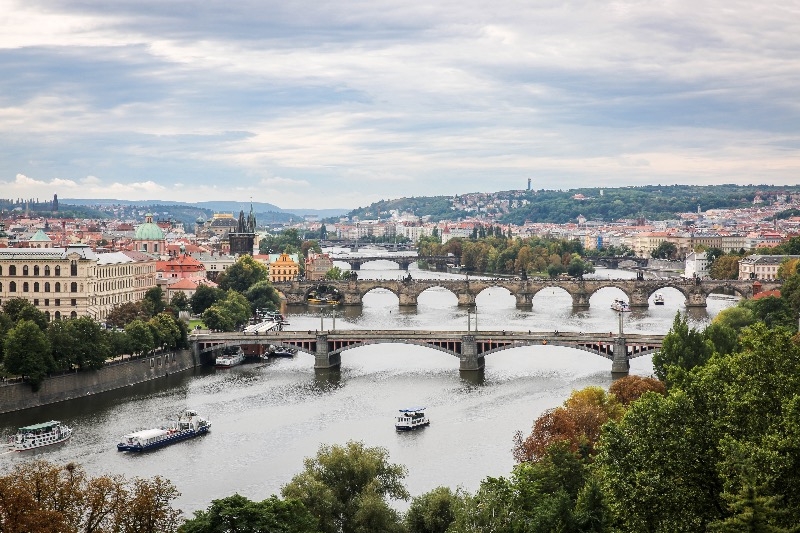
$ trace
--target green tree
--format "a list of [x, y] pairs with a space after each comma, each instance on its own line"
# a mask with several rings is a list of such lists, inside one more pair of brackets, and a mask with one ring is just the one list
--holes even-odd
[[155, 345], [167, 349], [174, 349], [179, 345], [181, 338], [181, 332], [175, 319], [170, 313], [162, 312], [151, 319], [148, 324], [153, 335], [153, 341]]
[[34, 322], [42, 331], [46, 331], [48, 326], [48, 322], [45, 314], [37, 309], [31, 302], [23, 298], [12, 298], [3, 303], [3, 312], [10, 318], [11, 322], [15, 324], [21, 320], [28, 320]]
[[279, 293], [269, 281], [262, 281], [256, 283], [247, 290], [244, 295], [250, 304], [252, 310], [264, 309], [274, 311], [280, 309], [281, 302]]
[[16, 324], [6, 335], [4, 343], [4, 366], [9, 372], [26, 377], [36, 391], [49, 371], [55, 370], [56, 366], [51, 354], [49, 341], [46, 335], [35, 322], [25, 319], [21, 319]]
[[393, 530], [399, 526], [399, 519], [385, 498], [406, 499], [410, 496], [402, 483], [407, 471], [403, 466], [389, 463], [386, 449], [365, 447], [363, 443], [350, 441], [344, 446], [321, 446], [315, 458], [305, 458], [303, 472], [295, 476], [281, 491], [284, 497], [300, 500], [317, 520], [317, 530], [321, 533], [354, 533], [362, 531], [373, 531], [367, 526], [378, 523]]
[[170, 302], [170, 306], [174, 309], [178, 311], [188, 311], [190, 308], [190, 303], [188, 298], [185, 293], [181, 291], [177, 291], [173, 296]]
[[190, 302], [193, 313], [200, 315], [204, 313], [206, 309], [210, 307], [225, 296], [225, 292], [217, 287], [212, 287], [205, 284], [200, 284], [197, 289], [190, 299]]
[[48, 338], [51, 348], [51, 352], [56, 370], [67, 370], [78, 364], [78, 353], [80, 349], [81, 340], [76, 333], [74, 320], [56, 320], [49, 324], [47, 332]]
[[651, 257], [658, 259], [675, 259], [677, 255], [677, 247], [674, 243], [667, 241], [662, 241], [658, 246], [658, 247], [651, 252]]
[[238, 292], [243, 293], [253, 285], [261, 281], [269, 280], [268, 268], [261, 263], [255, 260], [252, 256], [246, 254], [239, 257], [236, 262], [223, 272], [218, 279], [218, 287], [224, 291], [232, 289]]
[[438, 487], [430, 491], [412, 499], [410, 506], [405, 516], [404, 521], [409, 533], [445, 533], [455, 517], [455, 511], [461, 498], [447, 487]]
[[152, 331], [145, 321], [137, 319], [125, 326], [125, 332], [129, 342], [129, 347], [133, 354], [144, 354], [153, 350], [156, 346]]
[[108, 358], [112, 355], [112, 351], [110, 343], [105, 331], [101, 328], [99, 324], [89, 317], [85, 316], [76, 319], [72, 319], [74, 331], [77, 341], [77, 348], [74, 353], [75, 359], [73, 362], [83, 369], [95, 369], [102, 368]]
[[654, 354], [653, 359], [654, 374], [669, 386], [681, 378], [684, 372], [690, 370], [696, 366], [704, 364], [713, 352], [713, 345], [707, 340], [702, 332], [688, 326], [687, 316], [677, 313], [674, 319], [672, 327], [663, 340], [661, 350]]
[[154, 316], [164, 311], [166, 307], [164, 300], [164, 293], [160, 286], [156, 286], [146, 290], [144, 297], [144, 303], [150, 311], [150, 316]]
[[118, 328], [123, 328], [131, 322], [138, 319], [143, 320], [148, 320], [152, 315], [152, 306], [148, 305], [144, 300], [137, 302], [125, 302], [113, 308], [106, 317], [106, 323]]
[[345, 274], [340, 267], [334, 266], [326, 272], [325, 277], [326, 280], [340, 280], [345, 279]]
[[187, 520], [178, 528], [178, 533], [259, 533], [315, 533], [316, 521], [300, 502], [293, 500], [282, 500], [274, 496], [260, 502], [255, 502], [238, 494], [213, 501], [206, 511], [195, 511], [194, 518]]
[[207, 309], [202, 315], [203, 322], [209, 329], [219, 331], [232, 331], [235, 329], [235, 325], [232, 319], [222, 310], [221, 306], [213, 305]]

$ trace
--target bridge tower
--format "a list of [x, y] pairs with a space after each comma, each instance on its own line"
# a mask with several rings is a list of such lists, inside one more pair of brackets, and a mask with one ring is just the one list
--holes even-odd
[[462, 351], [459, 357], [460, 361], [459, 370], [472, 372], [484, 370], [485, 361], [483, 356], [477, 353], [477, 344], [474, 335], [465, 335], [461, 337], [461, 343]]

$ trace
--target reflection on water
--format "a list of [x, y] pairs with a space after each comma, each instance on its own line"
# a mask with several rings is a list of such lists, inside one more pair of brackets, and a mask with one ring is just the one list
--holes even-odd
[[[358, 440], [388, 449], [392, 461], [409, 466], [407, 486], [414, 496], [441, 485], [475, 490], [484, 477], [507, 475], [513, 466], [512, 441], [515, 431], [528, 432], [534, 419], [545, 410], [560, 405], [573, 390], [592, 385], [606, 387], [611, 384], [610, 360], [586, 352], [550, 346], [516, 348], [487, 355], [483, 372], [459, 372], [459, 358], [432, 349], [404, 344], [379, 344], [343, 351], [341, 371], [313, 369], [314, 357], [308, 354], [250, 363], [229, 369], [202, 368], [91, 397], [0, 416], [0, 435], [8, 436], [21, 426], [53, 419], [62, 420], [76, 430], [68, 443], [36, 455], [56, 462], [79, 461], [91, 475], [108, 474], [148, 477], [160, 475], [172, 480], [182, 494], [177, 504], [186, 512], [207, 508], [211, 501], [237, 492], [257, 501], [269, 497], [301, 470], [303, 458], [315, 455], [319, 445]], [[570, 296], [558, 289], [545, 289], [535, 296], [531, 311], [516, 310], [514, 299], [504, 289], [488, 289], [477, 297], [477, 328], [489, 330], [617, 331], [617, 317], [609, 304], [621, 291], [606, 288], [591, 297], [589, 310], [572, 311]], [[468, 315], [449, 291], [429, 290], [421, 296], [417, 308], [400, 308], [395, 294], [377, 290], [366, 295], [362, 307], [337, 307], [336, 329], [425, 329], [466, 331]], [[122, 434], [149, 427], [175, 415], [190, 406], [213, 422], [210, 434], [144, 455], [117, 453], [115, 445]], [[682, 295], [675, 290], [664, 290], [665, 305], [625, 316], [625, 331], [666, 333], [677, 311], [684, 311]], [[311, 310], [304, 307], [289, 310], [290, 330], [332, 329], [333, 309]], [[397, 408], [426, 405], [432, 424], [423, 431], [397, 434], [393, 426]], [[733, 302], [709, 299], [709, 309], [689, 313], [694, 324], [701, 324]], [[631, 373], [651, 375], [651, 359], [643, 357], [631, 360]], [[0, 471], [31, 458], [20, 454], [0, 455]], [[401, 276], [400, 271], [363, 269], [360, 276]]]

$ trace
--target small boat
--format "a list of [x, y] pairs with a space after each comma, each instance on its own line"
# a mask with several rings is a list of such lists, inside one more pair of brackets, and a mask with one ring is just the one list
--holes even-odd
[[293, 357], [296, 353], [296, 349], [286, 346], [274, 346], [272, 352], [267, 354], [274, 357]]
[[218, 368], [229, 368], [242, 363], [245, 358], [244, 350], [240, 346], [226, 348], [224, 349], [222, 355], [218, 356], [215, 361], [215, 366]]
[[118, 451], [131, 451], [140, 452], [158, 448], [207, 433], [210, 429], [211, 423], [200, 416], [194, 410], [186, 410], [177, 421], [154, 428], [131, 433], [123, 436], [121, 442], [117, 444]]
[[426, 407], [413, 407], [415, 408], [399, 409], [400, 415], [396, 417], [395, 427], [397, 431], [403, 431], [412, 430], [429, 425], [430, 421], [425, 412]]
[[654, 297], [654, 304], [657, 305], [664, 305], [664, 299], [662, 294], [660, 293], [656, 293]]
[[70, 438], [72, 433], [72, 429], [58, 421], [47, 422], [19, 428], [11, 443], [11, 447], [17, 451], [23, 451], [59, 443], [63, 442]]
[[615, 299], [611, 305], [611, 309], [618, 312], [630, 312], [631, 310], [630, 305], [626, 301], [619, 299]]

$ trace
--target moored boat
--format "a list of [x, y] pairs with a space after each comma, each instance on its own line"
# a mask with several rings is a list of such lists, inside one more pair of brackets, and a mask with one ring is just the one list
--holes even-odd
[[627, 312], [631, 311], [630, 305], [626, 301], [619, 299], [615, 299], [611, 305], [611, 309], [618, 312]]
[[236, 347], [223, 349], [223, 354], [219, 356], [215, 359], [215, 366], [218, 368], [228, 368], [242, 363], [245, 358], [244, 352], [240, 345]]
[[58, 421], [47, 422], [19, 428], [11, 444], [12, 448], [17, 451], [22, 451], [64, 442], [71, 437], [72, 429]]
[[211, 423], [192, 410], [186, 410], [177, 421], [155, 428], [130, 433], [122, 437], [122, 442], [117, 444], [118, 451], [145, 451], [162, 447], [207, 433], [210, 429]]
[[430, 421], [425, 412], [426, 407], [413, 407], [415, 408], [399, 409], [400, 414], [396, 418], [395, 426], [398, 431], [412, 430], [429, 425]]
[[664, 305], [664, 299], [662, 294], [660, 293], [656, 293], [654, 297], [654, 304], [657, 305]]
[[293, 357], [296, 353], [296, 349], [285, 346], [274, 346], [272, 351], [268, 355], [276, 357]]

